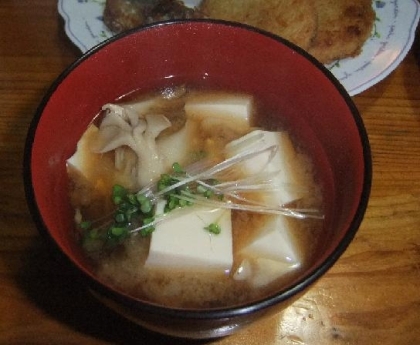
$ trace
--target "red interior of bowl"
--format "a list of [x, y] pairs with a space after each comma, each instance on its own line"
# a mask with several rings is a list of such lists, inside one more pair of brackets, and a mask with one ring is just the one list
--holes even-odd
[[290, 125], [295, 136], [302, 141], [320, 164], [323, 177], [327, 182], [327, 217], [334, 235], [318, 263], [324, 260], [346, 234], [359, 207], [366, 178], [364, 150], [358, 127], [349, 104], [327, 75], [301, 54], [273, 37], [239, 26], [206, 22], [183, 22], [170, 25], [166, 24], [140, 30], [95, 50], [79, 61], [58, 80], [39, 112], [39, 121], [35, 132], [30, 154], [30, 170], [35, 201], [45, 227], [64, 253], [83, 269], [88, 271], [85, 261], [72, 240], [73, 222], [67, 192], [67, 179], [65, 162], [73, 153], [80, 136], [102, 105], [136, 89], [148, 91], [164, 86], [182, 83], [237, 90], [251, 93], [278, 111], [278, 115]]

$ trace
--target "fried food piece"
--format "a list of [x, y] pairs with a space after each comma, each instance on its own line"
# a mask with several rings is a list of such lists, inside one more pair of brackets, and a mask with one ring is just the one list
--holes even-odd
[[105, 6], [103, 15], [103, 19], [105, 24], [109, 29], [115, 33], [119, 33], [144, 24], [146, 18], [144, 12], [147, 7], [151, 7], [155, 1], [124, 0], [107, 0]]
[[317, 24], [317, 15], [313, 0], [203, 0], [200, 6], [203, 15], [209, 18], [233, 21], [251, 25], [278, 35], [294, 43], [304, 49], [308, 49], [316, 34]]
[[309, 48], [308, 52], [324, 64], [347, 57], [354, 57], [360, 54], [364, 43], [370, 37], [375, 19], [375, 13], [372, 7], [372, 0], [316, 0], [315, 4], [318, 15], [318, 27], [317, 34], [313, 43]]
[[197, 17], [196, 10], [185, 6], [183, 2], [178, 0], [107, 0], [105, 6], [103, 15], [105, 24], [109, 29], [115, 33], [119, 33], [143, 25], [159, 21], [174, 19], [185, 19]]
[[183, 1], [165, 0], [160, 0], [152, 9], [147, 15], [147, 22], [150, 23], [160, 21], [176, 19], [184, 19], [199, 18], [200, 14], [198, 13], [197, 9], [190, 8], [184, 5]]
[[110, 30], [117, 33], [153, 22], [172, 19], [201, 18], [212, 18], [240, 22], [254, 26], [281, 36], [306, 50], [324, 64], [330, 63], [335, 60], [359, 55], [363, 45], [370, 36], [375, 19], [375, 13], [372, 7], [372, 0], [216, 0], [203, 0], [198, 9], [192, 9], [186, 6], [179, 0], [107, 0], [104, 12], [104, 21]]

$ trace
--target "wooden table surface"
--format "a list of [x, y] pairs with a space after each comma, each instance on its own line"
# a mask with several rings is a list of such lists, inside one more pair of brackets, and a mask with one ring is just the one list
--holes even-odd
[[[366, 216], [354, 241], [332, 269], [300, 299], [282, 313], [230, 337], [209, 342], [222, 345], [257, 344], [276, 344], [311, 345], [315, 344], [402, 345], [420, 344], [420, 73], [419, 60], [413, 48], [401, 65], [383, 81], [354, 98], [364, 120], [370, 138], [373, 158], [373, 186]], [[57, 0], [0, 0], [0, 267], [0, 344], [181, 344], [186, 342], [155, 335], [132, 325], [101, 306], [82, 287], [78, 286], [71, 274], [52, 260], [32, 221], [26, 205], [22, 179], [23, 150], [27, 129], [36, 108], [47, 88], [63, 69], [82, 54], [65, 35], [64, 24], [57, 11]], [[416, 41], [415, 47], [420, 53], [420, 44]]]

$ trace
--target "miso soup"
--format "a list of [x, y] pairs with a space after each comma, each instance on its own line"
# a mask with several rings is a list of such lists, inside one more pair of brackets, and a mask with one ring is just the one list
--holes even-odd
[[75, 235], [92, 263], [99, 279], [133, 296], [149, 302], [177, 308], [218, 308], [240, 304], [271, 294], [289, 285], [311, 260], [323, 226], [322, 187], [312, 161], [283, 123], [270, 124], [266, 122], [267, 108], [251, 95], [215, 90], [201, 90], [181, 86], [144, 94], [134, 92], [104, 106], [79, 141], [76, 152], [67, 162], [70, 185], [70, 199], [75, 211]]

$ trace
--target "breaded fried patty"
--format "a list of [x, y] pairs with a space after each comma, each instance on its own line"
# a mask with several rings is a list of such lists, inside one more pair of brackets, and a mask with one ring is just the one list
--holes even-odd
[[104, 10], [103, 17], [104, 22], [108, 28], [112, 31], [116, 33], [122, 32], [141, 25], [145, 24], [145, 16], [143, 13], [146, 6], [151, 6], [148, 2], [144, 2], [136, 0], [107, 0], [105, 6]]
[[306, 50], [321, 62], [326, 64], [338, 59], [357, 56], [361, 52], [363, 44], [370, 36], [375, 19], [375, 13], [372, 7], [372, 0], [207, 0], [203, 0], [198, 9], [187, 8], [181, 0], [107, 0], [104, 12], [104, 22], [112, 31], [116, 33], [149, 23], [169, 19], [192, 18], [210, 18], [234, 21], [251, 25], [276, 34], [296, 44]]
[[317, 34], [313, 43], [308, 50], [309, 53], [325, 64], [341, 58], [357, 56], [361, 51], [362, 47], [366, 40], [370, 37], [375, 19], [375, 13], [372, 7], [372, 0], [316, 0], [315, 3], [318, 16], [318, 27]]
[[109, 29], [115, 33], [119, 33], [143, 25], [160, 21], [174, 19], [187, 19], [196, 17], [197, 15], [195, 10], [185, 6], [183, 2], [179, 0], [107, 0], [105, 4], [104, 13], [104, 22]]
[[314, 5], [313, 0], [203, 0], [200, 9], [204, 15], [209, 18], [226, 20], [240, 22], [260, 28], [278, 35], [296, 44], [304, 49], [309, 48], [311, 42], [315, 36], [317, 27], [317, 15]]

